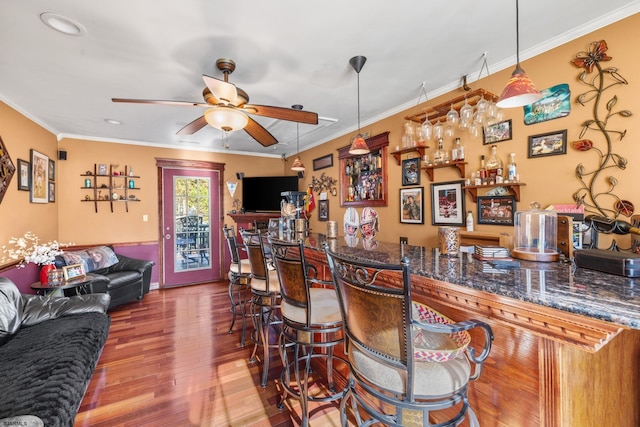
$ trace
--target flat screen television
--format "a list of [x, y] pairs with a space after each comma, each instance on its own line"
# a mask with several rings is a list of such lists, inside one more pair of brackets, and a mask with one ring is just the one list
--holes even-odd
[[280, 211], [282, 197], [280, 192], [291, 191], [298, 191], [298, 176], [279, 176], [257, 177], [247, 177], [245, 176], [242, 181], [242, 206], [246, 212], [267, 212]]

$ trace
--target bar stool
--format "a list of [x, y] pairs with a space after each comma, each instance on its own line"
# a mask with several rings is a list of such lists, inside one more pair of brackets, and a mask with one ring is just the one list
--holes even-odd
[[265, 254], [264, 239], [260, 232], [252, 232], [244, 230], [241, 233], [246, 249], [251, 268], [251, 279], [250, 284], [252, 295], [250, 312], [255, 326], [252, 338], [255, 344], [249, 361], [257, 360], [258, 347], [262, 347], [263, 353], [262, 357], [263, 369], [261, 382], [262, 388], [266, 387], [268, 377], [270, 348], [277, 348], [277, 343], [271, 343], [271, 328], [281, 324], [280, 315], [280, 285], [276, 271], [267, 261]]
[[[368, 426], [375, 423], [396, 426], [433, 426], [430, 419], [438, 417], [438, 426], [458, 426], [467, 416], [471, 426], [480, 426], [468, 400], [468, 384], [480, 376], [482, 365], [490, 353], [493, 335], [490, 325], [476, 320], [468, 320], [455, 323], [429, 307], [411, 300], [409, 260], [405, 258], [397, 265], [359, 261], [351, 257], [332, 252], [325, 245], [325, 251], [340, 305], [345, 334], [345, 349], [350, 365], [349, 385], [340, 406], [341, 426], [347, 426], [347, 405], [350, 401], [358, 426]], [[382, 281], [381, 277], [401, 278], [400, 286], [391, 286]], [[468, 331], [478, 328], [474, 336], [474, 343]], [[363, 421], [361, 411], [372, 417]]]
[[250, 263], [248, 259], [242, 259], [240, 255], [240, 249], [238, 245], [235, 231], [233, 226], [228, 227], [225, 223], [223, 229], [223, 233], [227, 242], [231, 258], [228, 275], [229, 281], [229, 289], [228, 291], [231, 304], [232, 320], [229, 330], [229, 334], [233, 333], [236, 317], [240, 316], [242, 323], [242, 331], [240, 344], [243, 348], [245, 344], [246, 328], [247, 324], [246, 319], [250, 314], [247, 310], [247, 303], [250, 299], [251, 292], [249, 285], [251, 273]]
[[[287, 397], [293, 397], [301, 402], [302, 427], [308, 426], [309, 420], [308, 402], [327, 402], [339, 400], [344, 395], [345, 389], [335, 390], [334, 378], [335, 362], [342, 364], [343, 372], [348, 372], [347, 361], [334, 355], [334, 348], [343, 343], [342, 319], [336, 293], [331, 282], [318, 280], [316, 269], [305, 261], [303, 240], [295, 243], [269, 238], [273, 261], [279, 278], [282, 298], [281, 304], [282, 326], [279, 342], [279, 348], [283, 364], [283, 370], [281, 375], [282, 397], [278, 407], [282, 408]], [[326, 378], [321, 378], [322, 369], [312, 369], [312, 360], [319, 360], [326, 364]]]

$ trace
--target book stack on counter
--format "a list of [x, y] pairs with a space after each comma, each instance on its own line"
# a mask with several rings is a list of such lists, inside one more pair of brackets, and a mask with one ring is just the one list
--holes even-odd
[[508, 249], [500, 246], [486, 245], [476, 245], [473, 256], [477, 259], [484, 261], [503, 260], [511, 260], [510, 253]]

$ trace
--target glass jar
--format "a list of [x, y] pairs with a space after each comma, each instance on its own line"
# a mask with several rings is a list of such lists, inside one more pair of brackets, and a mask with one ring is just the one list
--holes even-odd
[[515, 214], [514, 229], [514, 248], [511, 252], [512, 257], [520, 259], [545, 262], [558, 261], [559, 255], [557, 248], [557, 212], [554, 210], [542, 210], [538, 202], [531, 202], [531, 210], [527, 211], [519, 211]]

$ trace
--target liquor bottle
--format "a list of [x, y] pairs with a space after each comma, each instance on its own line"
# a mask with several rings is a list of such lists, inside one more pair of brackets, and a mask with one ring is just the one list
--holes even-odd
[[455, 142], [451, 153], [451, 160], [455, 162], [455, 161], [459, 160], [459, 154], [460, 142], [460, 138], [458, 137], [459, 138], [455, 138]]
[[466, 229], [469, 233], [470, 232], [474, 231], [474, 222], [473, 215], [471, 210], [469, 210], [466, 219]]
[[479, 170], [478, 171], [478, 179], [480, 180], [480, 184], [478, 185], [486, 185], [488, 181], [487, 172], [487, 170], [485, 164], [485, 156], [481, 154], [481, 165]]
[[460, 142], [460, 138], [457, 138], [456, 142], [457, 154], [457, 160], [460, 161], [464, 161], [465, 157], [465, 147]]
[[508, 173], [508, 181], [513, 183], [517, 181], [517, 166], [515, 160], [515, 153], [510, 153], [510, 160], [507, 167]]
[[433, 156], [433, 160], [434, 164], [438, 165], [446, 163], [445, 162], [445, 153], [443, 149], [443, 143], [442, 138], [438, 138], [438, 147]]
[[498, 184], [502, 183], [503, 177], [503, 162], [499, 157], [497, 153], [497, 146], [492, 144], [491, 149], [491, 154], [486, 164], [488, 178], [489, 184]]
[[621, 220], [617, 220], [603, 216], [591, 215], [587, 215], [585, 218], [585, 223], [589, 224], [599, 232], [606, 233], [613, 233], [621, 235], [630, 234], [628, 233], [640, 235], [640, 228], [634, 227], [629, 223]]

